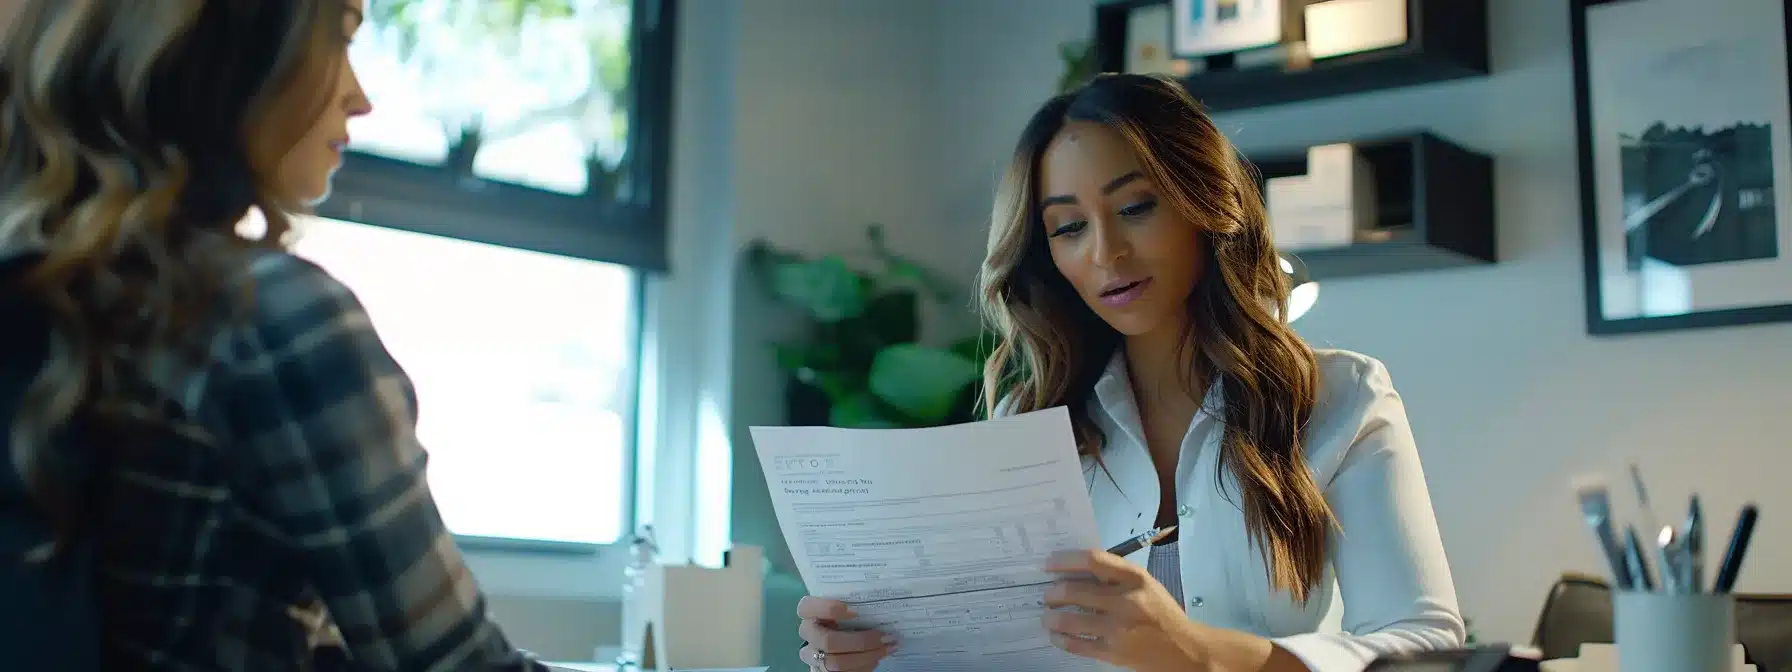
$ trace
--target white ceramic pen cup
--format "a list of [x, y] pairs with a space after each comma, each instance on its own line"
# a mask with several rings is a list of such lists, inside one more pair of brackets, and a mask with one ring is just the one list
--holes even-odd
[[1621, 591], [1614, 595], [1615, 638], [1620, 672], [1733, 672], [1732, 647], [1736, 640], [1734, 598], [1729, 594], [1636, 592]]

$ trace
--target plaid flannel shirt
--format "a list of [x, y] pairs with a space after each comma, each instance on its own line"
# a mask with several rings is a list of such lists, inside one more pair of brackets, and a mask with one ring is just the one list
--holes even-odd
[[258, 252], [248, 260], [256, 300], [249, 321], [221, 329], [206, 370], [167, 376], [154, 384], [183, 423], [152, 448], [119, 455], [103, 489], [95, 541], [101, 566], [96, 587], [105, 624], [107, 669], [246, 670], [314, 669], [326, 665], [316, 646], [337, 638], [355, 670], [546, 670], [512, 646], [486, 614], [485, 601], [444, 524], [425, 481], [425, 452], [415, 436], [416, 398], [410, 381], [382, 344], [357, 298], [322, 269], [286, 253]]

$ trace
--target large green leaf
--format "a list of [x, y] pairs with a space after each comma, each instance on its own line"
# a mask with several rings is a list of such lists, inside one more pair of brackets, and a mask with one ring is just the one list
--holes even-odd
[[835, 357], [828, 360], [827, 366], [852, 369], [862, 373], [868, 370], [878, 352], [890, 345], [915, 341], [919, 330], [914, 294], [908, 290], [881, 293], [869, 299], [858, 316], [831, 323], [816, 323], [813, 333], [813, 343], [833, 345]]
[[829, 425], [846, 428], [895, 428], [901, 426], [898, 422], [892, 420], [884, 415], [877, 400], [868, 393], [862, 392], [835, 400], [830, 410]]
[[774, 265], [771, 269], [772, 290], [781, 298], [807, 313], [811, 318], [824, 323], [830, 323], [857, 316], [863, 311], [867, 298], [867, 282], [837, 257], [830, 256], [812, 260]]
[[824, 392], [829, 398], [831, 404], [839, 404], [853, 397], [866, 394], [867, 382], [863, 371], [835, 370], [812, 370], [813, 374], [808, 382]]
[[801, 370], [810, 367], [812, 359], [808, 349], [795, 345], [780, 343], [775, 343], [772, 348], [779, 368], [801, 378]]
[[892, 345], [879, 352], [871, 367], [869, 387], [877, 397], [916, 421], [930, 425], [940, 423], [951, 414], [962, 390], [978, 378], [978, 366], [971, 360], [952, 352], [913, 344]]
[[919, 264], [890, 250], [887, 245], [881, 225], [873, 224], [867, 228], [867, 235], [873, 255], [884, 264], [887, 280], [906, 284], [924, 290], [932, 301], [942, 303], [951, 302], [956, 292], [954, 286]]

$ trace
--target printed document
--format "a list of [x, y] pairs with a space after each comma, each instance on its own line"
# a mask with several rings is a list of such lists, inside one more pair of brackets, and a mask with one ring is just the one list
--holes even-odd
[[846, 601], [859, 616], [843, 628], [879, 630], [898, 637], [898, 650], [878, 668], [879, 672], [1021, 670], [1064, 672], [1113, 669], [1104, 664], [1070, 655], [1053, 646], [1042, 623], [1044, 590], [1054, 578], [1042, 570], [1047, 556], [1056, 550], [1100, 547], [1093, 511], [1066, 409], [1057, 408], [993, 420], [940, 428], [876, 430], [815, 427], [751, 427], [779, 524], [810, 594]]

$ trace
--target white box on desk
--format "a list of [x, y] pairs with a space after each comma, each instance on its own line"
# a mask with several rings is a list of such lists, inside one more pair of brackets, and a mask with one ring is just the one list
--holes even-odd
[[1273, 178], [1266, 181], [1265, 198], [1273, 242], [1277, 248], [1293, 252], [1347, 246], [1354, 242], [1357, 231], [1374, 227], [1376, 216], [1374, 175], [1370, 166], [1352, 144], [1339, 143], [1312, 147], [1307, 150], [1307, 172], [1303, 175]]
[[640, 670], [662, 670], [719, 668], [748, 668], [761, 664], [761, 638], [764, 603], [763, 550], [758, 546], [738, 545], [729, 551], [725, 568], [712, 568], [694, 565], [665, 565], [657, 563], [648, 568], [643, 585], [631, 603], [625, 603], [623, 641], [634, 643], [641, 652]]

